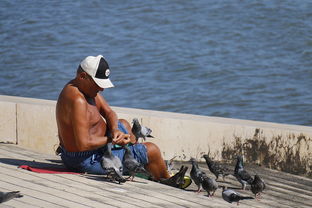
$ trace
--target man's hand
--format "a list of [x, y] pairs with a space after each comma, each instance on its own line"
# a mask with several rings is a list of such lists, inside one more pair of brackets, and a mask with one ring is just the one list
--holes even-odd
[[129, 143], [130, 143], [130, 136], [129, 134], [125, 134], [119, 130], [117, 129], [112, 132], [113, 139], [112, 140], [112, 144], [117, 144], [123, 146]]

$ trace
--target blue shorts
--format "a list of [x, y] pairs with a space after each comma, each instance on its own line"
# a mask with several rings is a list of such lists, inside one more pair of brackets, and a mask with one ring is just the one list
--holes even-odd
[[[72, 171], [85, 173], [96, 174], [106, 174], [105, 170], [101, 167], [101, 161], [103, 154], [101, 150], [97, 150], [80, 152], [68, 152], [64, 149], [66, 148], [62, 148], [61, 154], [61, 158], [64, 164], [68, 169]], [[128, 145], [134, 156], [137, 161], [145, 166], [148, 162], [147, 151], [146, 146], [143, 144]], [[120, 147], [113, 147], [112, 154], [119, 157], [122, 162], [125, 150]], [[128, 133], [123, 125], [119, 121], [118, 129], [124, 132], [124, 133]], [[124, 175], [128, 171], [124, 169]]]

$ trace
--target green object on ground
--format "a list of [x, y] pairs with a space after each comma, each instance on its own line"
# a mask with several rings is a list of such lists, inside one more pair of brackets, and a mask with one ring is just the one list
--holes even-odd
[[136, 174], [135, 175], [135, 176], [140, 178], [147, 179], [148, 181], [149, 177], [150, 176], [145, 175], [147, 174], [138, 173]]
[[184, 176], [184, 182], [182, 186], [181, 184], [179, 188], [184, 189], [190, 186], [192, 182], [191, 178], [188, 176]]

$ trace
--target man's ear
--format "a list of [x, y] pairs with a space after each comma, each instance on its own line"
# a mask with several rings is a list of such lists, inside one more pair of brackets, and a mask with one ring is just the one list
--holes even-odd
[[87, 73], [86, 72], [82, 72], [79, 74], [79, 78], [84, 79], [88, 78], [87, 77]]

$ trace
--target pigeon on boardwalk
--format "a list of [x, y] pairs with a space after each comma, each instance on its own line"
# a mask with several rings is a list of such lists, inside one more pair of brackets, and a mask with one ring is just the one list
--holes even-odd
[[204, 180], [204, 176], [206, 176], [205, 172], [202, 171], [199, 167], [195, 159], [193, 158], [190, 159], [190, 160], [192, 164], [192, 168], [190, 172], [191, 179], [192, 179], [197, 186], [198, 187], [197, 192], [198, 194], [201, 191], [202, 187], [202, 181]]
[[250, 184], [252, 183], [253, 179], [249, 173], [245, 170], [244, 169], [243, 164], [243, 160], [242, 156], [237, 156], [237, 161], [234, 172], [234, 175], [237, 179], [242, 185], [242, 189], [245, 190], [247, 183]]
[[113, 144], [109, 143], [107, 145], [102, 148], [103, 154], [101, 164], [103, 168], [103, 169], [107, 171], [107, 175], [113, 178], [113, 180], [115, 180], [119, 182], [119, 184], [126, 181], [122, 176], [123, 168], [122, 164], [119, 158], [118, 157], [113, 155], [111, 151], [112, 145]]
[[170, 161], [165, 161], [166, 163], [167, 169], [170, 174], [173, 170], [174, 168], [174, 160], [176, 157], [175, 155], [174, 157], [169, 160]]
[[253, 194], [255, 194], [256, 199], [259, 200], [261, 196], [261, 192], [263, 192], [263, 190], [264, 190], [266, 186], [263, 180], [256, 174], [254, 177], [254, 179], [252, 183], [251, 184], [251, 190]]
[[11, 192], [0, 192], [0, 203], [2, 203], [10, 200], [14, 198], [18, 198], [23, 197], [22, 193], [21, 195], [19, 191], [13, 191]]
[[143, 167], [143, 165], [138, 162], [134, 157], [131, 151], [128, 146], [124, 146], [125, 152], [123, 160], [123, 164], [125, 168], [129, 173], [130, 174], [129, 178], [132, 178], [129, 180], [133, 181], [134, 177], [134, 175], [137, 173], [141, 173], [150, 176], [149, 172]]
[[210, 171], [216, 176], [216, 179], [217, 181], [220, 175], [223, 179], [224, 182], [224, 177], [231, 174], [229, 169], [225, 167], [223, 167], [219, 164], [215, 162], [210, 158], [209, 157], [206, 153], [204, 156], [203, 154], [203, 156], [206, 161], [206, 163]]
[[140, 124], [138, 119], [136, 118], [133, 119], [132, 133], [135, 135], [137, 142], [141, 137], [145, 142], [146, 138], [146, 137], [150, 137], [154, 138], [153, 137], [151, 134], [152, 130], [150, 128], [143, 126]]
[[202, 184], [202, 186], [205, 191], [207, 191], [208, 195], [208, 197], [211, 196], [213, 196], [218, 187], [218, 185], [216, 181], [215, 180], [215, 179], [207, 177], [205, 174], [203, 177]]
[[226, 201], [230, 203], [235, 202], [237, 202], [237, 205], [239, 205], [239, 201], [241, 200], [250, 199], [254, 199], [253, 197], [243, 196], [233, 190], [229, 189], [226, 189], [223, 185], [222, 190], [223, 188], [222, 194], [222, 198]]
[[188, 169], [189, 168], [182, 165], [180, 169], [176, 174], [171, 177], [167, 179], [162, 179], [161, 178], [160, 183], [168, 185], [174, 187], [178, 188], [182, 188], [184, 184], [184, 178], [185, 174]]

